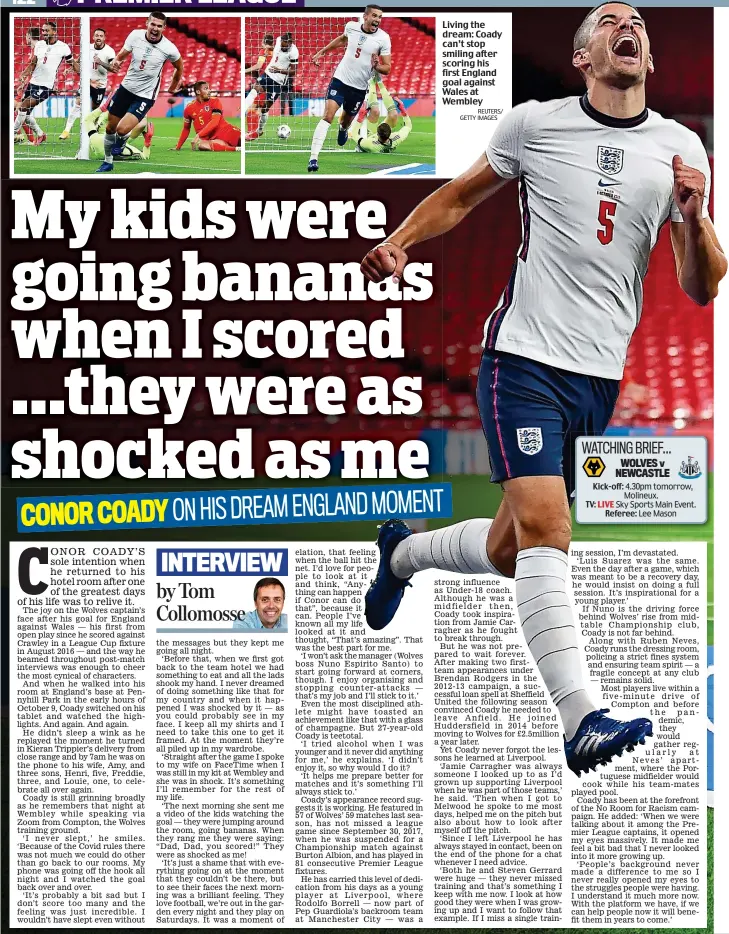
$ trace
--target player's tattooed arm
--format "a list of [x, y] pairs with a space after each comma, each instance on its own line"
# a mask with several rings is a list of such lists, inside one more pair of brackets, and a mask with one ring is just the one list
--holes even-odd
[[26, 67], [20, 74], [18, 80], [21, 85], [33, 71], [37, 64], [37, 57], [33, 54], [29, 63]]
[[498, 175], [490, 165], [486, 156], [482, 155], [466, 172], [441, 187], [426, 198], [384, 242], [371, 250], [362, 261], [361, 268], [366, 278], [374, 282], [382, 281], [391, 275], [398, 281], [407, 262], [407, 251], [411, 246], [445, 233], [454, 227], [468, 215], [472, 209], [509, 181]]
[[184, 65], [182, 57], [181, 57], [173, 63], [174, 71], [173, 77], [169, 87], [165, 93], [171, 94], [175, 93], [180, 87], [182, 83], [183, 73], [183, 67]]
[[112, 61], [109, 63], [108, 70], [114, 74], [118, 74], [124, 61], [131, 55], [131, 50], [127, 49], [123, 47]]
[[321, 58], [328, 53], [344, 46], [348, 43], [347, 35], [343, 34], [333, 40], [324, 48], [315, 53], [312, 57], [312, 63], [318, 67], [321, 62]]
[[727, 259], [719, 243], [713, 225], [708, 217], [703, 217], [703, 207], [706, 179], [702, 172], [684, 163], [678, 154], [673, 160], [674, 181], [673, 200], [684, 221], [671, 223], [671, 236], [679, 284], [684, 292], [699, 305], [706, 305], [717, 296], [719, 283], [727, 271]]
[[372, 57], [372, 68], [380, 75], [388, 75], [390, 72], [392, 63], [390, 54], [379, 56], [375, 53]]

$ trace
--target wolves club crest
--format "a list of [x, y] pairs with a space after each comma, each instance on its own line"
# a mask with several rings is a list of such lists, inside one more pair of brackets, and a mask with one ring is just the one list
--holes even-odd
[[623, 169], [624, 149], [602, 146], [597, 146], [597, 163], [601, 172], [607, 175], [616, 175]]
[[518, 446], [521, 452], [528, 455], [534, 455], [538, 453], [542, 450], [543, 444], [542, 432], [540, 427], [535, 427], [531, 428], [517, 428], [517, 436]]

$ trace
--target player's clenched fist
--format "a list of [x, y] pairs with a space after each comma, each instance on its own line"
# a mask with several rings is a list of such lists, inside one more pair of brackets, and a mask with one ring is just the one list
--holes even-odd
[[685, 164], [679, 155], [674, 155], [672, 162], [674, 176], [673, 197], [675, 203], [685, 221], [701, 218], [703, 213], [703, 204], [706, 179], [702, 172]]
[[407, 261], [407, 255], [403, 249], [396, 244], [385, 241], [368, 252], [361, 264], [361, 269], [365, 277], [372, 282], [380, 282], [392, 275], [395, 281], [399, 280]]

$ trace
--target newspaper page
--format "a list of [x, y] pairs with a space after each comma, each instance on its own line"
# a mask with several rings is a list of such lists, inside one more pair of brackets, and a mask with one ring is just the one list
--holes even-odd
[[[6, 918], [8, 928], [353, 927], [722, 931], [720, 823], [714, 844], [714, 301], [725, 291], [722, 210], [711, 186], [726, 157], [713, 115], [720, 107], [724, 10], [627, 6], [480, 9], [340, 4], [321, 13], [308, 2], [143, 7], [70, 1], [63, 9], [3, 11], [14, 129], [3, 151], [4, 316], [3, 529], [7, 594]], [[692, 49], [691, 72], [674, 67], [677, 47]]]

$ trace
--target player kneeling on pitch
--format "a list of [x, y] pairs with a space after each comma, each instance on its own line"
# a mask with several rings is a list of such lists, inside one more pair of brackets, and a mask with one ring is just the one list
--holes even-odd
[[[392, 98], [384, 84], [379, 84], [383, 103], [387, 111], [387, 118], [382, 122], [376, 125], [375, 133], [370, 133], [371, 124], [368, 117], [362, 121], [358, 130], [356, 124], [352, 124], [349, 129], [349, 139], [357, 141], [356, 151], [361, 152], [370, 152], [384, 154], [393, 152], [409, 137], [412, 127], [412, 121], [401, 101]], [[369, 110], [375, 109], [377, 102], [377, 82], [373, 77], [369, 83], [367, 104]], [[397, 132], [393, 132], [398, 120], [399, 113], [403, 118], [403, 125]]]
[[213, 97], [209, 84], [205, 81], [197, 81], [194, 86], [195, 100], [186, 106], [183, 116], [185, 121], [175, 151], [180, 151], [194, 127], [196, 135], [191, 142], [191, 148], [196, 151], [240, 151], [241, 141], [241, 133], [240, 129], [228, 123], [223, 117], [223, 106], [219, 97]]
[[514, 578], [517, 609], [526, 643], [563, 724], [567, 765], [577, 775], [632, 749], [654, 733], [651, 721], [643, 716], [626, 722], [606, 717], [589, 696], [567, 586], [571, 526], [570, 499], [574, 490], [574, 438], [605, 433], [617, 398], [630, 337], [638, 324], [649, 257], [663, 223], [669, 219], [679, 285], [694, 302], [704, 306], [715, 297], [728, 266], [708, 214], [710, 166], [700, 139], [689, 129], [645, 108], [645, 80], [654, 67], [644, 21], [634, 6], [612, 1], [590, 11], [574, 35], [573, 62], [588, 86], [583, 97], [519, 104], [500, 121], [485, 152], [470, 169], [429, 196], [384, 242], [367, 253], [361, 267], [368, 280], [400, 279], [412, 245], [446, 233], [510, 179], [518, 179], [524, 233], [510, 281], [486, 323], [477, 395], [495, 483], [502, 484], [503, 498], [495, 519], [474, 519], [431, 532], [415, 534], [402, 522], [390, 519], [379, 529], [379, 571], [365, 598], [365, 615], [370, 628], [381, 629], [393, 619], [411, 576], [427, 568]]

